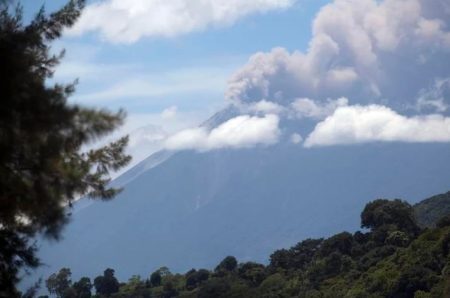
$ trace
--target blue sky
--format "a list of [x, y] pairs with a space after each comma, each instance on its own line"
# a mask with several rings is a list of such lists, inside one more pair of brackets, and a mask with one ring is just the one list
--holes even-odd
[[[251, 13], [239, 19], [232, 25], [208, 26], [207, 28], [173, 37], [144, 37], [133, 43], [115, 43], [101, 38], [97, 32], [86, 33], [80, 36], [66, 36], [54, 46], [54, 50], [66, 48], [66, 56], [56, 74], [55, 79], [59, 81], [69, 81], [78, 77], [80, 81], [73, 102], [97, 106], [106, 106], [112, 109], [125, 108], [128, 112], [130, 118], [140, 118], [133, 127], [147, 124], [143, 117], [149, 116], [149, 123], [166, 126], [170, 130], [193, 125], [196, 121], [200, 122], [223, 106], [226, 82], [230, 75], [248, 60], [251, 55], [259, 51], [268, 51], [275, 47], [281, 46], [290, 49], [306, 49], [311, 33], [311, 21], [318, 10], [326, 1], [308, 0], [298, 2], [286, 9], [276, 9], [262, 13]], [[27, 18], [44, 3], [47, 10], [51, 11], [61, 6], [66, 1], [24, 1]], [[177, 106], [177, 114], [186, 116], [175, 125], [163, 121], [157, 117], [163, 110], [173, 106]], [[119, 87], [135, 89], [133, 93], [126, 90], [118, 91]], [[144, 83], [148, 85], [147, 90], [139, 91]], [[88, 1], [89, 5], [99, 1]], [[146, 114], [155, 114], [154, 118]]]
[[[171, 1], [143, 0], [89, 1], [80, 19], [52, 48], [57, 51], [65, 47], [67, 55], [57, 70], [54, 80], [65, 83], [80, 78], [76, 94], [70, 99], [73, 103], [113, 109], [124, 108], [128, 111], [127, 124], [114, 135], [131, 133], [130, 151], [137, 161], [158, 149], [207, 151], [223, 148], [246, 148], [260, 145], [269, 146], [286, 139], [304, 149], [317, 147], [379, 142], [421, 143], [450, 143], [450, 4], [445, 1], [411, 0], [329, 0], [175, 0]], [[231, 103], [240, 111], [240, 115], [210, 130], [196, 126]], [[301, 136], [298, 131], [286, 131], [283, 120], [302, 122], [306, 119], [315, 123], [314, 129]], [[65, 1], [25, 1], [26, 19], [45, 2], [51, 12]]]

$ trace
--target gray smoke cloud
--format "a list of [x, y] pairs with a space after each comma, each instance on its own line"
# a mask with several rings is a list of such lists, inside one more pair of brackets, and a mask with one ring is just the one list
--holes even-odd
[[[267, 53], [255, 53], [247, 63], [230, 78], [226, 98], [233, 103], [238, 104], [269, 100], [286, 106], [298, 98], [310, 98], [321, 101], [333, 98], [347, 97], [351, 103], [367, 104], [374, 103], [387, 105], [398, 110], [405, 110], [415, 104], [429, 90], [435, 88], [436, 82], [450, 78], [450, 2], [443, 0], [387, 0], [383, 1], [367, 0], [336, 0], [321, 9], [313, 23], [313, 35], [306, 52], [295, 51], [290, 53], [285, 48], [276, 48]], [[442, 112], [449, 102], [447, 98], [427, 98], [429, 108]]]

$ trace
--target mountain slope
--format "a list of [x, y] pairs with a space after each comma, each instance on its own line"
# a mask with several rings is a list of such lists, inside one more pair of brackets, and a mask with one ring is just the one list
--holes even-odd
[[305, 149], [284, 141], [278, 145], [244, 150], [223, 150], [200, 153], [189, 151], [179, 152], [153, 162], [151, 157], [120, 178], [125, 186], [124, 192], [111, 202], [90, 202], [74, 211], [72, 222], [63, 233], [65, 239], [58, 243], [41, 242], [40, 257], [48, 266], [41, 268], [33, 278], [53, 272], [62, 267], [70, 267], [76, 279], [81, 274], [95, 276], [107, 267], [120, 268], [119, 279], [136, 274], [146, 275], [154, 269], [164, 265], [177, 272], [185, 271], [193, 267], [211, 267], [226, 255], [233, 255], [243, 261], [249, 260], [266, 262], [268, 254], [277, 248], [289, 246], [304, 238], [325, 236], [344, 230], [353, 231], [359, 227], [359, 212], [367, 201], [380, 197], [408, 199], [413, 202], [430, 195], [448, 190], [450, 183], [450, 152], [447, 145], [437, 144], [417, 145], [383, 144], [311, 149]]
[[442, 218], [447, 215], [450, 215], [450, 192], [448, 192], [443, 194], [437, 195], [430, 198], [422, 201], [418, 203], [414, 206], [415, 211], [418, 222], [422, 227], [432, 227]]
[[[192, 269], [184, 274], [172, 274], [164, 267], [152, 273], [150, 277], [134, 275], [125, 282], [120, 283], [120, 287], [114, 288], [112, 297], [120, 298], [155, 297], [321, 297], [390, 297], [403, 298], [424, 297], [433, 298], [450, 297], [449, 255], [450, 231], [450, 221], [436, 228], [420, 229], [414, 217], [414, 209], [408, 204], [402, 201], [377, 200], [367, 204], [361, 215], [368, 229], [354, 233], [342, 232], [325, 239], [306, 239], [289, 248], [274, 251], [270, 256], [270, 262], [267, 266], [253, 262], [241, 262], [232, 256], [227, 256], [212, 270]], [[64, 292], [80, 293], [80, 287], [72, 286], [71, 290], [63, 288]], [[97, 288], [97, 294], [106, 294], [102, 288]], [[120, 272], [123, 268], [116, 268], [116, 272]], [[103, 279], [102, 275], [94, 279]], [[114, 277], [108, 277], [114, 282]]]

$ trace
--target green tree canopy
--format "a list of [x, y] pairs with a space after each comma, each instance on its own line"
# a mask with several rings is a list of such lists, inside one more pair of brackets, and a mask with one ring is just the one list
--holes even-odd
[[361, 227], [375, 230], [387, 226], [391, 226], [392, 228], [412, 234], [416, 234], [419, 230], [414, 214], [414, 210], [411, 205], [404, 201], [397, 199], [394, 200], [378, 199], [367, 204], [361, 214]]
[[114, 275], [114, 270], [110, 268], [109, 268], [104, 271], [104, 272], [103, 276], [99, 276], [94, 279], [94, 286], [96, 290], [97, 294], [103, 295], [104, 296], [109, 297], [111, 294], [116, 293], [119, 291], [119, 283], [115, 276]]
[[78, 298], [90, 298], [91, 296], [91, 291], [93, 287], [90, 278], [86, 277], [82, 277], [79, 281], [74, 283], [72, 287], [76, 291], [77, 295]]
[[224, 258], [215, 269], [216, 272], [223, 271], [234, 271], [237, 267], [238, 264], [236, 258], [233, 256], [228, 256]]
[[63, 268], [57, 273], [55, 273], [50, 276], [46, 281], [46, 286], [50, 294], [54, 294], [58, 297], [65, 297], [65, 294], [71, 286], [72, 285], [71, 276], [71, 270], [68, 268]]
[[154, 272], [153, 272], [150, 277], [150, 283], [152, 287], [156, 287], [161, 285], [161, 283], [162, 279], [161, 274], [159, 270], [158, 270]]
[[84, 5], [84, 0], [71, 0], [61, 9], [48, 16], [42, 8], [29, 24], [23, 24], [20, 5], [15, 10], [11, 1], [0, 1], [0, 97], [2, 101], [0, 108], [0, 296], [16, 297], [15, 284], [19, 281], [18, 272], [23, 267], [35, 267], [40, 264], [35, 255], [35, 247], [28, 241], [38, 233], [57, 239], [69, 215], [67, 208], [76, 199], [85, 195], [95, 198], [110, 199], [120, 190], [107, 187], [110, 181], [109, 172], [124, 167], [131, 159], [123, 153], [127, 142], [127, 136], [106, 146], [86, 152], [80, 151], [84, 146], [110, 133], [123, 123], [125, 113], [121, 111], [115, 113], [102, 109], [88, 108], [68, 103], [69, 96], [74, 92], [76, 83], [65, 85], [50, 83], [50, 79], [63, 54], [51, 55], [51, 43], [60, 37], [64, 28], [72, 25], [79, 16]]

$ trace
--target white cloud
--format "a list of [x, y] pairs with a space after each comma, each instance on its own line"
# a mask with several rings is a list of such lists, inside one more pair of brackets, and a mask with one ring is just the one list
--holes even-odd
[[445, 103], [444, 99], [442, 98], [431, 99], [427, 99], [423, 97], [420, 97], [417, 102], [416, 108], [420, 111], [426, 109], [432, 108], [433, 109], [437, 112], [445, 112], [449, 107], [449, 105]]
[[240, 110], [244, 113], [268, 114], [279, 114], [285, 110], [286, 109], [282, 106], [272, 101], [269, 101], [264, 99], [255, 103], [243, 104], [239, 106]]
[[206, 151], [225, 148], [248, 148], [260, 145], [270, 145], [277, 142], [280, 134], [280, 131], [278, 127], [279, 119], [277, 115], [267, 115], [263, 117], [254, 117], [247, 115], [243, 115], [231, 119], [218, 126], [210, 131], [203, 127], [184, 130], [168, 138], [165, 143], [165, 148], [171, 150], [189, 150]]
[[192, 110], [186, 111], [178, 108], [176, 117], [171, 119], [163, 118], [161, 112], [145, 112], [141, 113], [135, 112], [129, 112], [125, 120], [125, 124], [118, 132], [119, 135], [123, 135], [147, 126], [152, 125], [160, 127], [169, 134], [175, 133], [184, 129], [196, 126], [204, 119], [210, 115], [214, 110], [210, 109], [196, 110]]
[[293, 133], [290, 138], [290, 141], [294, 144], [300, 144], [303, 140], [303, 139], [300, 134], [296, 133]]
[[129, 141], [126, 152], [132, 156], [132, 160], [128, 166], [124, 169], [120, 172], [122, 173], [129, 169], [143, 160], [147, 157], [163, 148], [164, 142], [168, 135], [161, 127], [153, 125], [146, 125], [130, 132], [129, 133]]
[[123, 127], [120, 128], [111, 135], [84, 146], [81, 150], [85, 152], [86, 151], [104, 146], [109, 143], [115, 141], [128, 134], [129, 140], [125, 152], [133, 158], [128, 165], [116, 172], [110, 174], [113, 179], [114, 179], [122, 174], [143, 160], [147, 157], [163, 148], [164, 142], [168, 135], [168, 133], [158, 126], [152, 125], [147, 121], [144, 125], [135, 129], [131, 128], [138, 123], [135, 123], [131, 125], [128, 123]]
[[302, 118], [311, 118], [320, 120], [325, 118], [333, 113], [337, 108], [349, 105], [348, 104], [348, 98], [340, 98], [336, 100], [328, 99], [324, 102], [317, 102], [307, 98], [302, 98], [300, 99], [296, 99], [291, 105], [296, 114], [297, 117]]
[[317, 124], [314, 130], [306, 139], [304, 145], [306, 147], [374, 142], [450, 142], [450, 118], [437, 114], [425, 116], [406, 117], [397, 113], [388, 107], [377, 105], [372, 105], [364, 106], [356, 105], [338, 108], [334, 113], [323, 121]]
[[71, 35], [79, 35], [91, 31], [98, 31], [105, 40], [117, 43], [133, 43], [144, 37], [171, 37], [205, 29], [212, 26], [229, 26], [245, 16], [256, 13], [263, 13], [271, 10], [287, 8], [293, 4], [296, 0], [216, 0], [212, 1], [198, 0], [172, 0], [168, 1], [160, 0], [109, 0], [101, 2], [96, 2], [87, 6], [79, 20], [67, 33]]
[[431, 88], [421, 91], [415, 107], [419, 111], [433, 109], [437, 112], [441, 113], [447, 111], [450, 106], [450, 77], [445, 79], [437, 79]]
[[77, 93], [72, 99], [78, 102], [86, 103], [99, 102], [110, 102], [124, 99], [129, 100], [133, 98], [143, 98], [181, 94], [185, 95], [189, 93], [217, 93], [224, 89], [229, 70], [225, 68], [204, 68], [200, 67], [196, 68], [179, 69], [160, 73], [144, 73], [140, 71], [135, 72], [124, 78], [119, 76], [114, 83], [98, 90], [85, 93]]
[[[225, 97], [237, 106], [254, 106], [268, 97], [292, 115], [293, 111], [298, 118], [310, 118], [323, 121], [319, 123], [304, 143], [306, 147], [381, 141], [422, 142], [448, 142], [450, 137], [449, 118], [437, 115], [405, 117], [393, 111], [412, 107], [419, 113], [443, 113], [449, 109], [449, 84], [446, 78], [450, 77], [450, 67], [446, 61], [450, 61], [450, 4], [445, 1], [413, 0], [334, 0], [320, 10], [313, 22], [312, 38], [306, 52], [296, 51], [290, 52], [283, 48], [276, 48], [267, 53], [260, 52], [253, 55], [246, 64], [233, 75], [229, 81]], [[347, 97], [359, 105], [349, 106]]]
[[83, 147], [82, 151], [85, 151], [103, 146], [110, 142], [114, 141], [125, 135], [129, 135], [129, 143], [127, 147], [126, 152], [132, 156], [132, 160], [130, 164], [117, 172], [112, 174], [113, 179], [117, 177], [150, 155], [164, 148], [166, 138], [177, 132], [199, 125], [199, 119], [204, 119], [211, 114], [212, 110], [202, 111], [198, 110], [194, 111], [185, 111], [181, 110], [177, 112], [177, 117], [170, 119], [163, 118], [161, 113], [131, 113], [127, 115], [124, 125], [122, 126], [112, 134], [95, 142]]
[[427, 41], [437, 43], [441, 43], [442, 46], [446, 47], [450, 47], [450, 33], [444, 31], [446, 26], [444, 22], [438, 19], [433, 19], [429, 20], [421, 18], [415, 31], [415, 33], [418, 37], [426, 42]]
[[176, 117], [178, 108], [176, 107], [178, 106], [172, 106], [162, 111], [161, 116], [164, 119], [171, 120], [169, 119], [174, 119]]
[[442, 61], [450, 61], [450, 12], [447, 1], [413, 0], [335, 0], [322, 8], [313, 22], [312, 38], [306, 52], [295, 51], [289, 52], [283, 48], [276, 48], [267, 53], [255, 53], [247, 63], [230, 78], [226, 95], [227, 99], [234, 103], [256, 102], [266, 98], [277, 99], [277, 103], [286, 105], [296, 98], [312, 98], [323, 101], [329, 98], [346, 97], [363, 104], [378, 103], [388, 100], [391, 105], [401, 107], [411, 103], [422, 89], [428, 87], [437, 77], [450, 77], [450, 67]]
[[112, 80], [120, 76], [131, 73], [136, 71], [136, 65], [126, 64], [105, 64], [93, 63], [86, 61], [67, 60], [63, 60], [61, 64], [57, 67], [54, 76], [55, 81], [72, 81], [75, 79], [80, 78], [82, 82], [89, 80], [100, 81]]

